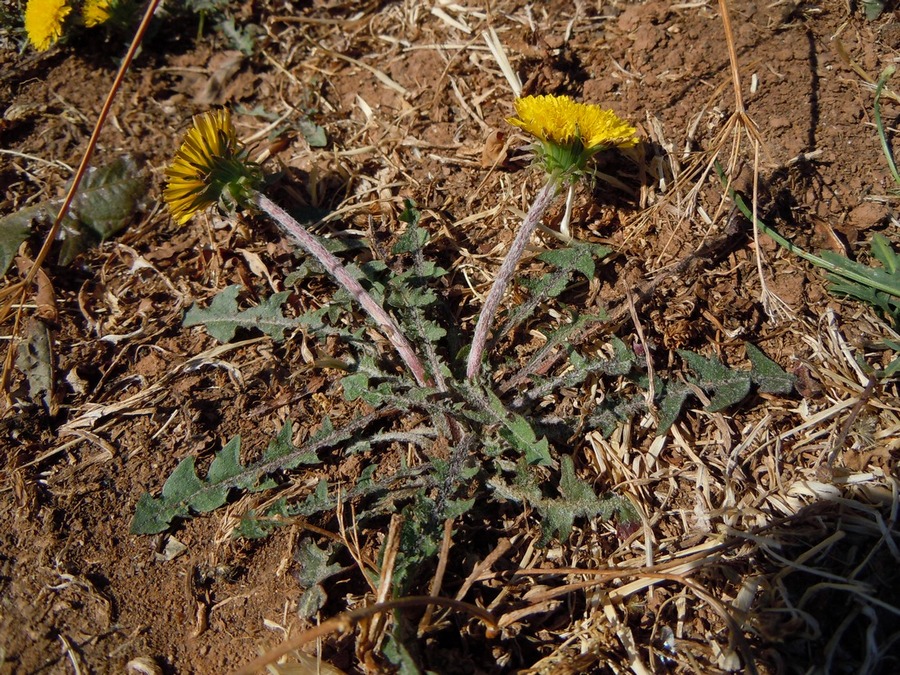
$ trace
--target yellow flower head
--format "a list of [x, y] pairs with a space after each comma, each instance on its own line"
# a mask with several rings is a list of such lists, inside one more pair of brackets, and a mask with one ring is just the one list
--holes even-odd
[[68, 4], [68, 0], [28, 0], [24, 19], [25, 29], [29, 40], [38, 51], [45, 51], [60, 39], [65, 19], [72, 9]]
[[92, 27], [106, 23], [111, 18], [112, 10], [113, 0], [86, 0], [83, 6], [82, 15], [85, 26]]
[[557, 175], [581, 174], [589, 158], [600, 151], [615, 147], [625, 148], [637, 145], [636, 129], [620, 118], [613, 111], [603, 109], [595, 105], [577, 103], [568, 96], [545, 95], [520, 98], [515, 101], [516, 117], [508, 118], [507, 122], [528, 132], [538, 139], [537, 149], [549, 173]]
[[257, 165], [247, 160], [247, 152], [239, 142], [228, 109], [218, 109], [193, 116], [193, 123], [177, 153], [172, 163], [165, 171], [168, 183], [164, 191], [164, 198], [177, 224], [184, 224], [197, 212], [217, 203], [228, 209], [244, 203], [262, 183], [262, 173]]

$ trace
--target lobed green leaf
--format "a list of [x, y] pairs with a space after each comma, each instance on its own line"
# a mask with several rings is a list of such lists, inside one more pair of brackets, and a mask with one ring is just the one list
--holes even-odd
[[243, 286], [237, 284], [229, 286], [217, 294], [208, 308], [191, 307], [186, 313], [183, 322], [184, 327], [204, 325], [211, 336], [223, 343], [231, 341], [239, 328], [258, 330], [278, 341], [283, 341], [285, 330], [295, 330], [301, 322], [297, 320], [286, 318], [281, 311], [281, 307], [290, 295], [289, 291], [278, 292], [265, 299], [258, 306], [239, 311], [237, 298]]
[[788, 394], [793, 390], [796, 379], [793, 375], [786, 373], [777, 363], [770, 359], [752, 343], [745, 343], [747, 355], [752, 364], [751, 377], [762, 392], [784, 395]]
[[706, 409], [711, 412], [718, 412], [743, 400], [749, 393], [752, 381], [749, 373], [731, 370], [716, 358], [705, 358], [697, 354], [684, 350], [677, 351], [685, 361], [699, 376], [690, 380], [705, 391], [714, 392]]
[[[273, 487], [275, 482], [263, 480], [275, 472], [305, 464], [318, 463], [317, 451], [344, 441], [379, 417], [378, 412], [358, 419], [336, 431], [327, 419], [323, 422], [322, 429], [299, 449], [291, 443], [291, 424], [287, 422], [258, 462], [245, 466], [240, 463], [240, 437], [235, 437], [218, 452], [203, 480], [197, 475], [194, 456], [183, 459], [165, 482], [159, 497], [155, 498], [147, 494], [140, 496], [130, 530], [135, 534], [153, 534], [164, 531], [174, 519], [189, 517], [192, 512], [208, 512], [224, 504], [233, 489], [256, 491]], [[323, 481], [317, 486], [316, 493], [308, 498], [307, 511], [314, 514], [324, 503], [333, 504], [329, 498], [327, 482]]]

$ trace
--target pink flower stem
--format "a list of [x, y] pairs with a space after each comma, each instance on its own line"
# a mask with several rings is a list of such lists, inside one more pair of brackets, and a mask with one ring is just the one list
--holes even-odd
[[420, 386], [430, 386], [430, 382], [423, 365], [410, 343], [400, 330], [394, 320], [370, 294], [347, 271], [341, 261], [324, 247], [320, 242], [289, 214], [263, 194], [257, 192], [252, 200], [261, 210], [269, 215], [311, 255], [319, 261], [337, 282], [347, 290], [376, 323], [394, 347]]
[[489, 331], [503, 296], [530, 239], [546, 210], [551, 205], [559, 190], [560, 180], [552, 175], [550, 179], [538, 194], [521, 225], [491, 288], [477, 322], [467, 364], [467, 378], [472, 379], [478, 374]]

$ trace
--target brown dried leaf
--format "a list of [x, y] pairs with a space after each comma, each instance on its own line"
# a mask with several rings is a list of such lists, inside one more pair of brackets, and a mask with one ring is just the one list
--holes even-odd
[[506, 162], [507, 154], [507, 144], [508, 134], [499, 130], [492, 130], [485, 140], [481, 156], [481, 164], [482, 168], [489, 168], [501, 165]]

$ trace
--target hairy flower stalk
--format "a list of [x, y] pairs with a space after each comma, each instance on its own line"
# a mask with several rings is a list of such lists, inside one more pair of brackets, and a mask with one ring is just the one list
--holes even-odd
[[[515, 104], [517, 116], [507, 119], [509, 123], [530, 133], [536, 140], [533, 147], [537, 161], [542, 164], [549, 176], [548, 182], [538, 195], [520, 227], [492, 286], [478, 320], [467, 363], [467, 378], [473, 378], [478, 374], [489, 332], [503, 296], [531, 236], [563, 184], [571, 185], [585, 174], [588, 162], [597, 153], [613, 147], [633, 147], [637, 142], [636, 129], [619, 118], [610, 110], [604, 110], [597, 106], [577, 103], [568, 96], [549, 96], [520, 97]], [[570, 205], [568, 200], [563, 234], [567, 236]]]
[[218, 203], [224, 210], [232, 210], [237, 206], [254, 206], [270, 216], [310, 254], [318, 260], [338, 283], [345, 288], [379, 326], [421, 386], [430, 384], [423, 364], [394, 320], [374, 298], [348, 272], [340, 260], [326, 249], [321, 242], [285, 211], [258, 190], [264, 179], [259, 166], [247, 160], [247, 150], [239, 143], [228, 109], [220, 109], [194, 116], [192, 128], [188, 132], [172, 163], [165, 171], [168, 181], [163, 195], [177, 224], [187, 223], [196, 213]]
[[336, 281], [348, 291], [379, 326], [412, 373], [419, 385], [424, 386], [428, 385], [428, 378], [423, 365], [412, 346], [400, 330], [393, 319], [373, 297], [348, 272], [340, 260], [325, 248], [317, 239], [285, 211], [262, 193], [256, 192], [251, 200], [258, 208], [271, 217], [287, 232], [311, 255], [316, 258]]
[[552, 178], [538, 194], [517, 233], [491, 287], [477, 322], [467, 364], [467, 377], [472, 378], [477, 375], [492, 323], [506, 289], [524, 252], [530, 238], [545, 212], [559, 192], [560, 181]]

